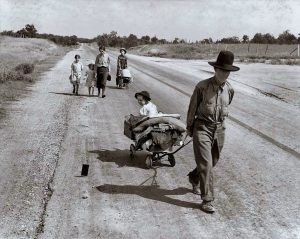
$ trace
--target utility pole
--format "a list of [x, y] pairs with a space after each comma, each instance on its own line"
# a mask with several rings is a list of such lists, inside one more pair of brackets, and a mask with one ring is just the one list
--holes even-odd
[[299, 45], [300, 41], [299, 43], [300, 37], [300, 33], [297, 35], [299, 36], [298, 39], [298, 53], [297, 51], [298, 58], [300, 55], [300, 46]]

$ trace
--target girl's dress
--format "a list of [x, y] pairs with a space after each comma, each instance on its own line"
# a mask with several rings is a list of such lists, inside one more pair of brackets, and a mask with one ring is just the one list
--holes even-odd
[[[81, 79], [83, 68], [83, 66], [81, 62], [77, 62], [77, 63], [74, 61], [71, 66], [71, 71], [70, 80], [71, 84], [76, 85], [74, 84], [79, 84]], [[73, 72], [73, 76], [72, 78], [72, 74]]]
[[96, 76], [95, 72], [89, 69], [86, 73], [85, 75], [86, 79], [86, 86], [89, 87], [95, 87], [96, 83]]
[[140, 115], [144, 116], [153, 117], [158, 116], [158, 111], [156, 105], [151, 102], [149, 102], [143, 106], [140, 110]]

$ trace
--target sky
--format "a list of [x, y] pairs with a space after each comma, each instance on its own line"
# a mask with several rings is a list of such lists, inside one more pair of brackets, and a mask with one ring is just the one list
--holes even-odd
[[169, 40], [177, 38], [193, 41], [211, 37], [215, 40], [231, 36], [241, 37], [245, 34], [251, 37], [257, 32], [270, 33], [276, 36], [288, 29], [297, 36], [300, 31], [300, 0], [0, 0], [0, 31], [7, 30], [19, 30], [27, 24], [34, 24], [39, 33], [51, 33], [61, 35], [74, 35], [91, 38], [103, 33], [108, 33], [114, 30], [121, 36], [132, 33], [140, 37], [144, 35], [155, 36]]

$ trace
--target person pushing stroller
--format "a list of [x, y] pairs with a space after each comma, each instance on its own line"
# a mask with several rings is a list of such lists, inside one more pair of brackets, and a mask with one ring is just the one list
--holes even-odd
[[120, 51], [120, 55], [118, 56], [117, 63], [117, 68], [116, 81], [116, 85], [119, 86], [120, 84], [121, 76], [121, 72], [122, 70], [127, 68], [127, 57], [125, 56], [126, 52], [127, 52], [125, 48], [121, 48]]

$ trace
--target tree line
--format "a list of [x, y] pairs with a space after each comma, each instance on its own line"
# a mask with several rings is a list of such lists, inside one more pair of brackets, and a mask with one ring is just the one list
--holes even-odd
[[[68, 46], [77, 45], [80, 39], [75, 35], [71, 36], [63, 36], [51, 34], [43, 33], [39, 33], [33, 24], [26, 24], [25, 27], [15, 32], [11, 30], [9, 31], [2, 31], [0, 34], [3, 35], [20, 38], [38, 38], [47, 39], [52, 41], [57, 44], [65, 46]], [[81, 39], [84, 40], [86, 39]]]
[[243, 35], [242, 40], [235, 36], [233, 37], [224, 38], [216, 42], [219, 43], [230, 43], [234, 44], [243, 43], [251, 43], [270, 44], [299, 44], [300, 42], [300, 33], [298, 37], [298, 38], [288, 30], [286, 30], [280, 34], [277, 38], [273, 35], [269, 33], [264, 34], [262, 33], [256, 33], [252, 39], [250, 39], [248, 35]]
[[233, 44], [248, 43], [271, 44], [300, 44], [300, 35], [297, 37], [288, 30], [286, 30], [277, 37], [269, 33], [256, 33], [251, 40], [248, 35], [243, 35], [242, 38], [235, 36], [223, 38], [214, 42], [212, 38], [208, 38], [193, 42], [188, 42], [185, 40], [177, 37], [173, 40], [169, 41], [165, 39], [159, 39], [159, 37], [146, 35], [139, 37], [131, 33], [129, 36], [119, 36], [116, 31], [112, 31], [109, 33], [105, 33], [96, 37], [91, 39], [85, 38], [79, 38], [75, 35], [71, 36], [63, 36], [43, 33], [39, 33], [33, 24], [26, 24], [25, 27], [15, 32], [13, 31], [4, 31], [0, 33], [2, 35], [10, 36], [14, 37], [31, 38], [41, 38], [50, 40], [56, 43], [61, 45], [68, 46], [76, 45], [79, 43], [87, 43], [96, 42], [100, 45], [103, 45], [111, 47], [123, 47], [127, 48], [134, 47], [139, 45], [156, 44], [172, 44], [195, 43], [207, 44], [220, 43]]
[[194, 43], [208, 44], [219, 43], [233, 44], [248, 43], [271, 44], [300, 44], [300, 35], [298, 38], [294, 35], [287, 29], [276, 38], [272, 34], [268, 33], [265, 34], [261, 33], [256, 33], [251, 40], [248, 35], [244, 35], [241, 39], [236, 36], [224, 38], [215, 41], [211, 38], [207, 38], [199, 41], [191, 42], [187, 42], [186, 40], [182, 39], [176, 37], [173, 41], [168, 41], [165, 39], [160, 39], [155, 36], [151, 37], [147, 35], [140, 38], [133, 34], [130, 34], [128, 37], [124, 36], [123, 37], [119, 36], [116, 31], [112, 31], [110, 34], [105, 33], [96, 37], [92, 41], [98, 42], [98, 45], [103, 45], [113, 47], [124, 47], [128, 48], [133, 47], [140, 45], [153, 44], [171, 44]]

